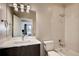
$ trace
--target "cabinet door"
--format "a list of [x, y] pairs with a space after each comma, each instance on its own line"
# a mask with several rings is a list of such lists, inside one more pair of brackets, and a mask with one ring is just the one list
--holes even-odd
[[40, 56], [40, 45], [35, 45], [33, 46], [29, 46], [30, 50], [30, 54], [33, 56]]
[[21, 55], [21, 53], [22, 47], [12, 47], [14, 48], [10, 48], [0, 49], [0, 55], [3, 56], [16, 56]]
[[14, 47], [10, 48], [0, 49], [0, 55], [3, 56], [40, 56], [40, 44], [36, 45], [32, 45], [19, 47]]
[[26, 56], [24, 55], [29, 56], [40, 56], [40, 44], [36, 45], [25, 46], [27, 47], [24, 46], [23, 49], [23, 55]]
[[15, 48], [10, 48], [6, 50], [9, 56], [21, 56], [22, 52], [22, 47], [13, 47]]

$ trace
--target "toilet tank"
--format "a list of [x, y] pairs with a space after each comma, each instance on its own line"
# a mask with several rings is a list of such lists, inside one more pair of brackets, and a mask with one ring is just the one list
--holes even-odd
[[52, 41], [44, 41], [44, 45], [45, 43], [44, 47], [46, 51], [52, 51], [54, 48], [54, 42]]

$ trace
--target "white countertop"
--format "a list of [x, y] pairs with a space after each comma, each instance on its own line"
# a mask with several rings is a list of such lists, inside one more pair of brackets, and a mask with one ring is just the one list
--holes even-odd
[[17, 37], [11, 38], [7, 41], [4, 42], [0, 44], [0, 49], [5, 48], [16, 47], [25, 46], [37, 44], [41, 44], [41, 42], [34, 37], [26, 37], [28, 36], [24, 37], [24, 40], [22, 40], [22, 37]]

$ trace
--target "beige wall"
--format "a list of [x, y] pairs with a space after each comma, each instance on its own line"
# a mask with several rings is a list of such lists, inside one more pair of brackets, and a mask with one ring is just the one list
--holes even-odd
[[39, 4], [37, 9], [36, 12], [36, 35], [39, 40], [50, 40], [50, 24], [51, 26], [50, 22], [51, 16], [51, 11], [48, 10], [48, 7], [46, 7], [42, 4]]
[[66, 14], [65, 19], [65, 44], [67, 49], [71, 49], [71, 50], [79, 52], [79, 4], [70, 4], [72, 5], [67, 5], [65, 9], [65, 16]]
[[61, 39], [63, 40], [64, 38], [64, 33], [65, 27], [63, 26], [65, 26], [64, 22], [65, 24], [64, 20], [65, 22], [64, 18], [65, 17], [61, 15], [64, 15], [64, 7], [60, 4], [35, 4], [37, 5], [36, 10], [36, 27], [37, 31], [36, 29], [37, 36], [39, 39], [44, 40], [49, 40], [58, 39], [56, 40]]
[[[51, 15], [50, 17], [51, 13], [47, 8], [48, 7], [46, 7], [42, 5], [38, 4], [39, 5], [35, 5], [37, 6], [36, 9], [36, 36], [40, 41], [44, 40], [42, 41], [47, 40], [51, 40], [50, 37], [51, 39], [50, 34], [50, 24], [51, 26], [50, 21]], [[44, 51], [42, 45], [41, 46], [41, 55], [45, 54], [42, 52]]]

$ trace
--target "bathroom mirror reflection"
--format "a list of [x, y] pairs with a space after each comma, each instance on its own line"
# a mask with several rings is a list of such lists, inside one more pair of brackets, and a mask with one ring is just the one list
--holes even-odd
[[13, 20], [14, 24], [13, 25], [14, 29], [13, 32], [14, 30], [13, 34], [14, 32], [13, 36], [15, 37], [18, 36], [16, 37], [24, 35], [31, 36], [32, 36], [32, 19], [24, 18], [19, 18], [18, 16], [14, 15], [13, 14], [13, 18], [14, 22]]
[[17, 12], [14, 8], [15, 7], [10, 6], [10, 9], [12, 13], [12, 37], [19, 37], [24, 35], [29, 36], [35, 36], [36, 28], [36, 12], [31, 10], [29, 10], [29, 13], [25, 12], [26, 11], [22, 12], [18, 10]]

